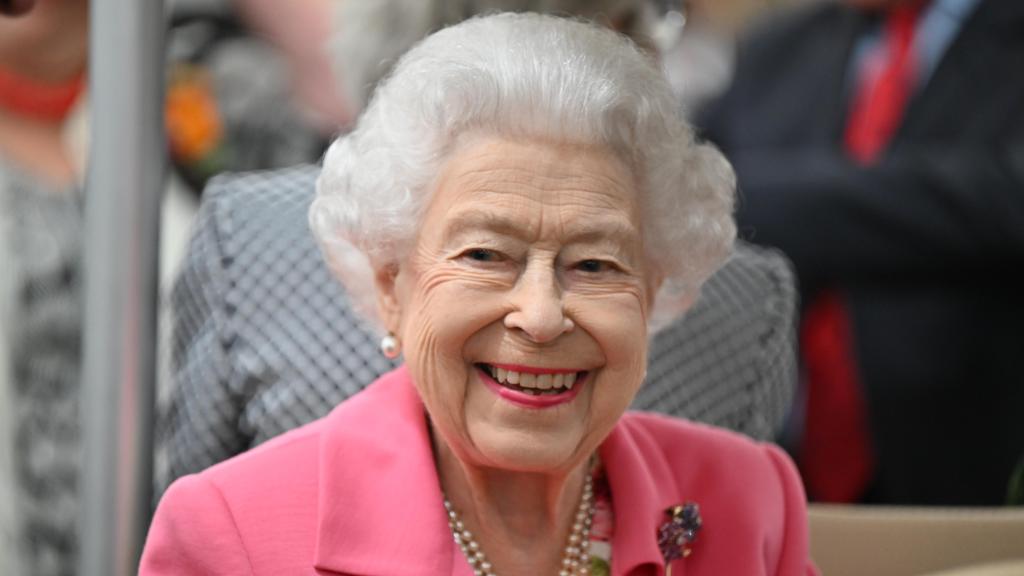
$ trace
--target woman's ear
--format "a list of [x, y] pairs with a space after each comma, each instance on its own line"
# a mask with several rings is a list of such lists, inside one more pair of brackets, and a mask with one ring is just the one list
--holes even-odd
[[392, 334], [398, 334], [401, 323], [402, 311], [399, 282], [399, 268], [397, 264], [390, 264], [376, 268], [374, 272], [379, 316], [385, 329]]

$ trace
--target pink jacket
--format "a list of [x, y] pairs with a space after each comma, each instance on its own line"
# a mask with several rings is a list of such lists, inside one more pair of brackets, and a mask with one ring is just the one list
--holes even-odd
[[[176, 481], [161, 500], [147, 539], [140, 570], [140, 575], [260, 575], [273, 576], [327, 574], [390, 576], [471, 576], [472, 571], [450, 535], [432, 455], [423, 407], [405, 369], [399, 367], [335, 409], [328, 416], [209, 469]], [[689, 557], [674, 561], [672, 576], [795, 576], [815, 573], [809, 560], [805, 497], [793, 465], [779, 449], [721, 430], [651, 414], [627, 413], [599, 449], [607, 473], [614, 506], [613, 575], [663, 575], [665, 566], [655, 536], [669, 506], [692, 500], [699, 504], [704, 524]]]

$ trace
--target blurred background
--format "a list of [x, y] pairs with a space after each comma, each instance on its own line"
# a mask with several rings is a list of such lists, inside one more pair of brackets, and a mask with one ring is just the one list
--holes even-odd
[[[1021, 268], [1024, 252], [1024, 4], [1016, 0], [310, 0], [169, 0], [163, 5], [159, 102], [166, 174], [160, 176], [155, 348], [150, 378], [154, 393], [154, 446], [147, 453], [154, 501], [180, 471], [172, 465], [179, 416], [183, 364], [208, 343], [188, 340], [190, 318], [173, 295], [182, 268], [206, 246], [199, 241], [207, 184], [222, 173], [279, 170], [317, 163], [332, 138], [351, 129], [390, 65], [420, 37], [463, 18], [499, 10], [535, 10], [588, 18], [627, 34], [661, 63], [685, 115], [734, 162], [738, 177], [741, 239], [780, 249], [789, 257], [800, 286], [800, 315], [792, 327], [801, 363], [788, 418], [776, 438], [798, 461], [811, 501], [859, 506], [1012, 507], [1024, 505], [1024, 352]], [[87, 185], [97, 127], [90, 112], [94, 0], [2, 0], [0, 22], [0, 575], [60, 576], [80, 573], [83, 455], [83, 365], [87, 207], [98, 192]]]

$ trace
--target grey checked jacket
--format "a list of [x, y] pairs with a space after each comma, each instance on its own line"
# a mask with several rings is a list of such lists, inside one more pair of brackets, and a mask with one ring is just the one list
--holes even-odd
[[[173, 336], [171, 365], [172, 379], [161, 414], [156, 482], [159, 494], [176, 477], [202, 469], [290, 429], [319, 418], [394, 366], [380, 354], [376, 335], [353, 313], [341, 285], [329, 274], [307, 225], [307, 210], [313, 198], [318, 166], [301, 167], [220, 177], [208, 186], [194, 229], [188, 254], [172, 294]], [[793, 276], [786, 260], [777, 252], [740, 245], [726, 265], [707, 282], [698, 303], [682, 318], [656, 335], [650, 347], [648, 377], [633, 406], [730, 428], [759, 439], [774, 439], [788, 410], [795, 386], [794, 311], [797, 299]]]

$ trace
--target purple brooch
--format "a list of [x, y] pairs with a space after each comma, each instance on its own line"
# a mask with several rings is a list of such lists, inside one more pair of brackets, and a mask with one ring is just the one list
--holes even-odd
[[[681, 505], [672, 506], [665, 511], [669, 519], [658, 528], [658, 546], [665, 560], [667, 566], [675, 559], [688, 557], [692, 552], [690, 545], [695, 541], [702, 526], [702, 521], [698, 504], [689, 500]], [[670, 565], [667, 569], [667, 574], [671, 573]]]

